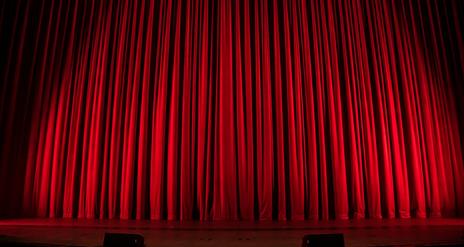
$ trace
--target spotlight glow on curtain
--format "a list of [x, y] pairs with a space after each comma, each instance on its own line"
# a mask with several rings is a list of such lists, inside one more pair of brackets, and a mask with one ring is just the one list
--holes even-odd
[[[171, 220], [276, 219], [281, 220], [416, 217], [453, 216], [464, 213], [464, 168], [457, 109], [453, 83], [461, 83], [464, 60], [461, 14], [462, 6], [458, 1], [399, 1], [337, 0], [303, 1], [258, 0], [254, 1], [164, 0], [111, 0], [101, 1], [19, 0], [1, 2], [1, 131], [0, 200], [15, 198], [21, 215], [47, 217], [167, 219]], [[14, 188], [10, 181], [21, 181]]]

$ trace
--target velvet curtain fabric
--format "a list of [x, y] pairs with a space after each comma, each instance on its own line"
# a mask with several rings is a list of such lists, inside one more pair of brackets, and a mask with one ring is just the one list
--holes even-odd
[[457, 216], [464, 213], [464, 168], [457, 100], [453, 85], [463, 83], [464, 57], [462, 29], [463, 5], [458, 1], [395, 1], [341, 0], [306, 1], [293, 0], [219, 1], [200, 0], [118, 1], [2, 0], [1, 5], [1, 91], [0, 100], [1, 152], [0, 197], [3, 215], [54, 217], [191, 220], [283, 220]]

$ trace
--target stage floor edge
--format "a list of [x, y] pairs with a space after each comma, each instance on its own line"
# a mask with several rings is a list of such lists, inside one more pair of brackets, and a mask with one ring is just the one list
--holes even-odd
[[401, 219], [326, 221], [288, 221], [284, 222], [276, 221], [216, 221], [212, 222], [182, 221], [116, 220], [74, 219], [0, 219], [0, 241], [5, 240], [25, 243], [48, 244], [71, 246], [101, 246], [105, 232], [136, 233], [144, 236], [146, 246], [219, 246], [223, 247], [234, 246], [301, 246], [302, 237], [307, 234], [343, 233], [346, 246], [405, 246], [428, 245], [464, 244], [464, 219], [439, 218], [437, 219]]

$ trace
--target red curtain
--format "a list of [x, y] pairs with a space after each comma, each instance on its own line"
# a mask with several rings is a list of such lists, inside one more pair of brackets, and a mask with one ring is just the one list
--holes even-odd
[[1, 93], [0, 98], [1, 134], [0, 197], [3, 215], [54, 217], [191, 220], [277, 219], [282, 220], [457, 216], [464, 213], [464, 170], [460, 122], [460, 99], [454, 88], [464, 82], [463, 6], [459, 1], [397, 1], [341, 0], [301, 1], [297, 0], [217, 1], [202, 0], [118, 1], [2, 0], [1, 5]]

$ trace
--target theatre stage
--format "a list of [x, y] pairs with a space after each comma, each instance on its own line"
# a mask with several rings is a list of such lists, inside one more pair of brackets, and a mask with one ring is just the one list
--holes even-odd
[[158, 222], [143, 220], [106, 220], [66, 219], [2, 219], [0, 223], [0, 242], [10, 241], [25, 243], [32, 243], [53, 244], [63, 246], [95, 246], [102, 245], [105, 232], [138, 233], [145, 237], [146, 246], [219, 246], [223, 247], [232, 246], [301, 246], [301, 240], [304, 234], [336, 233], [344, 233], [346, 246], [385, 246], [398, 245], [402, 246], [460, 244], [464, 244], [464, 219], [439, 219], [375, 220], [325, 221], [279, 222]]

